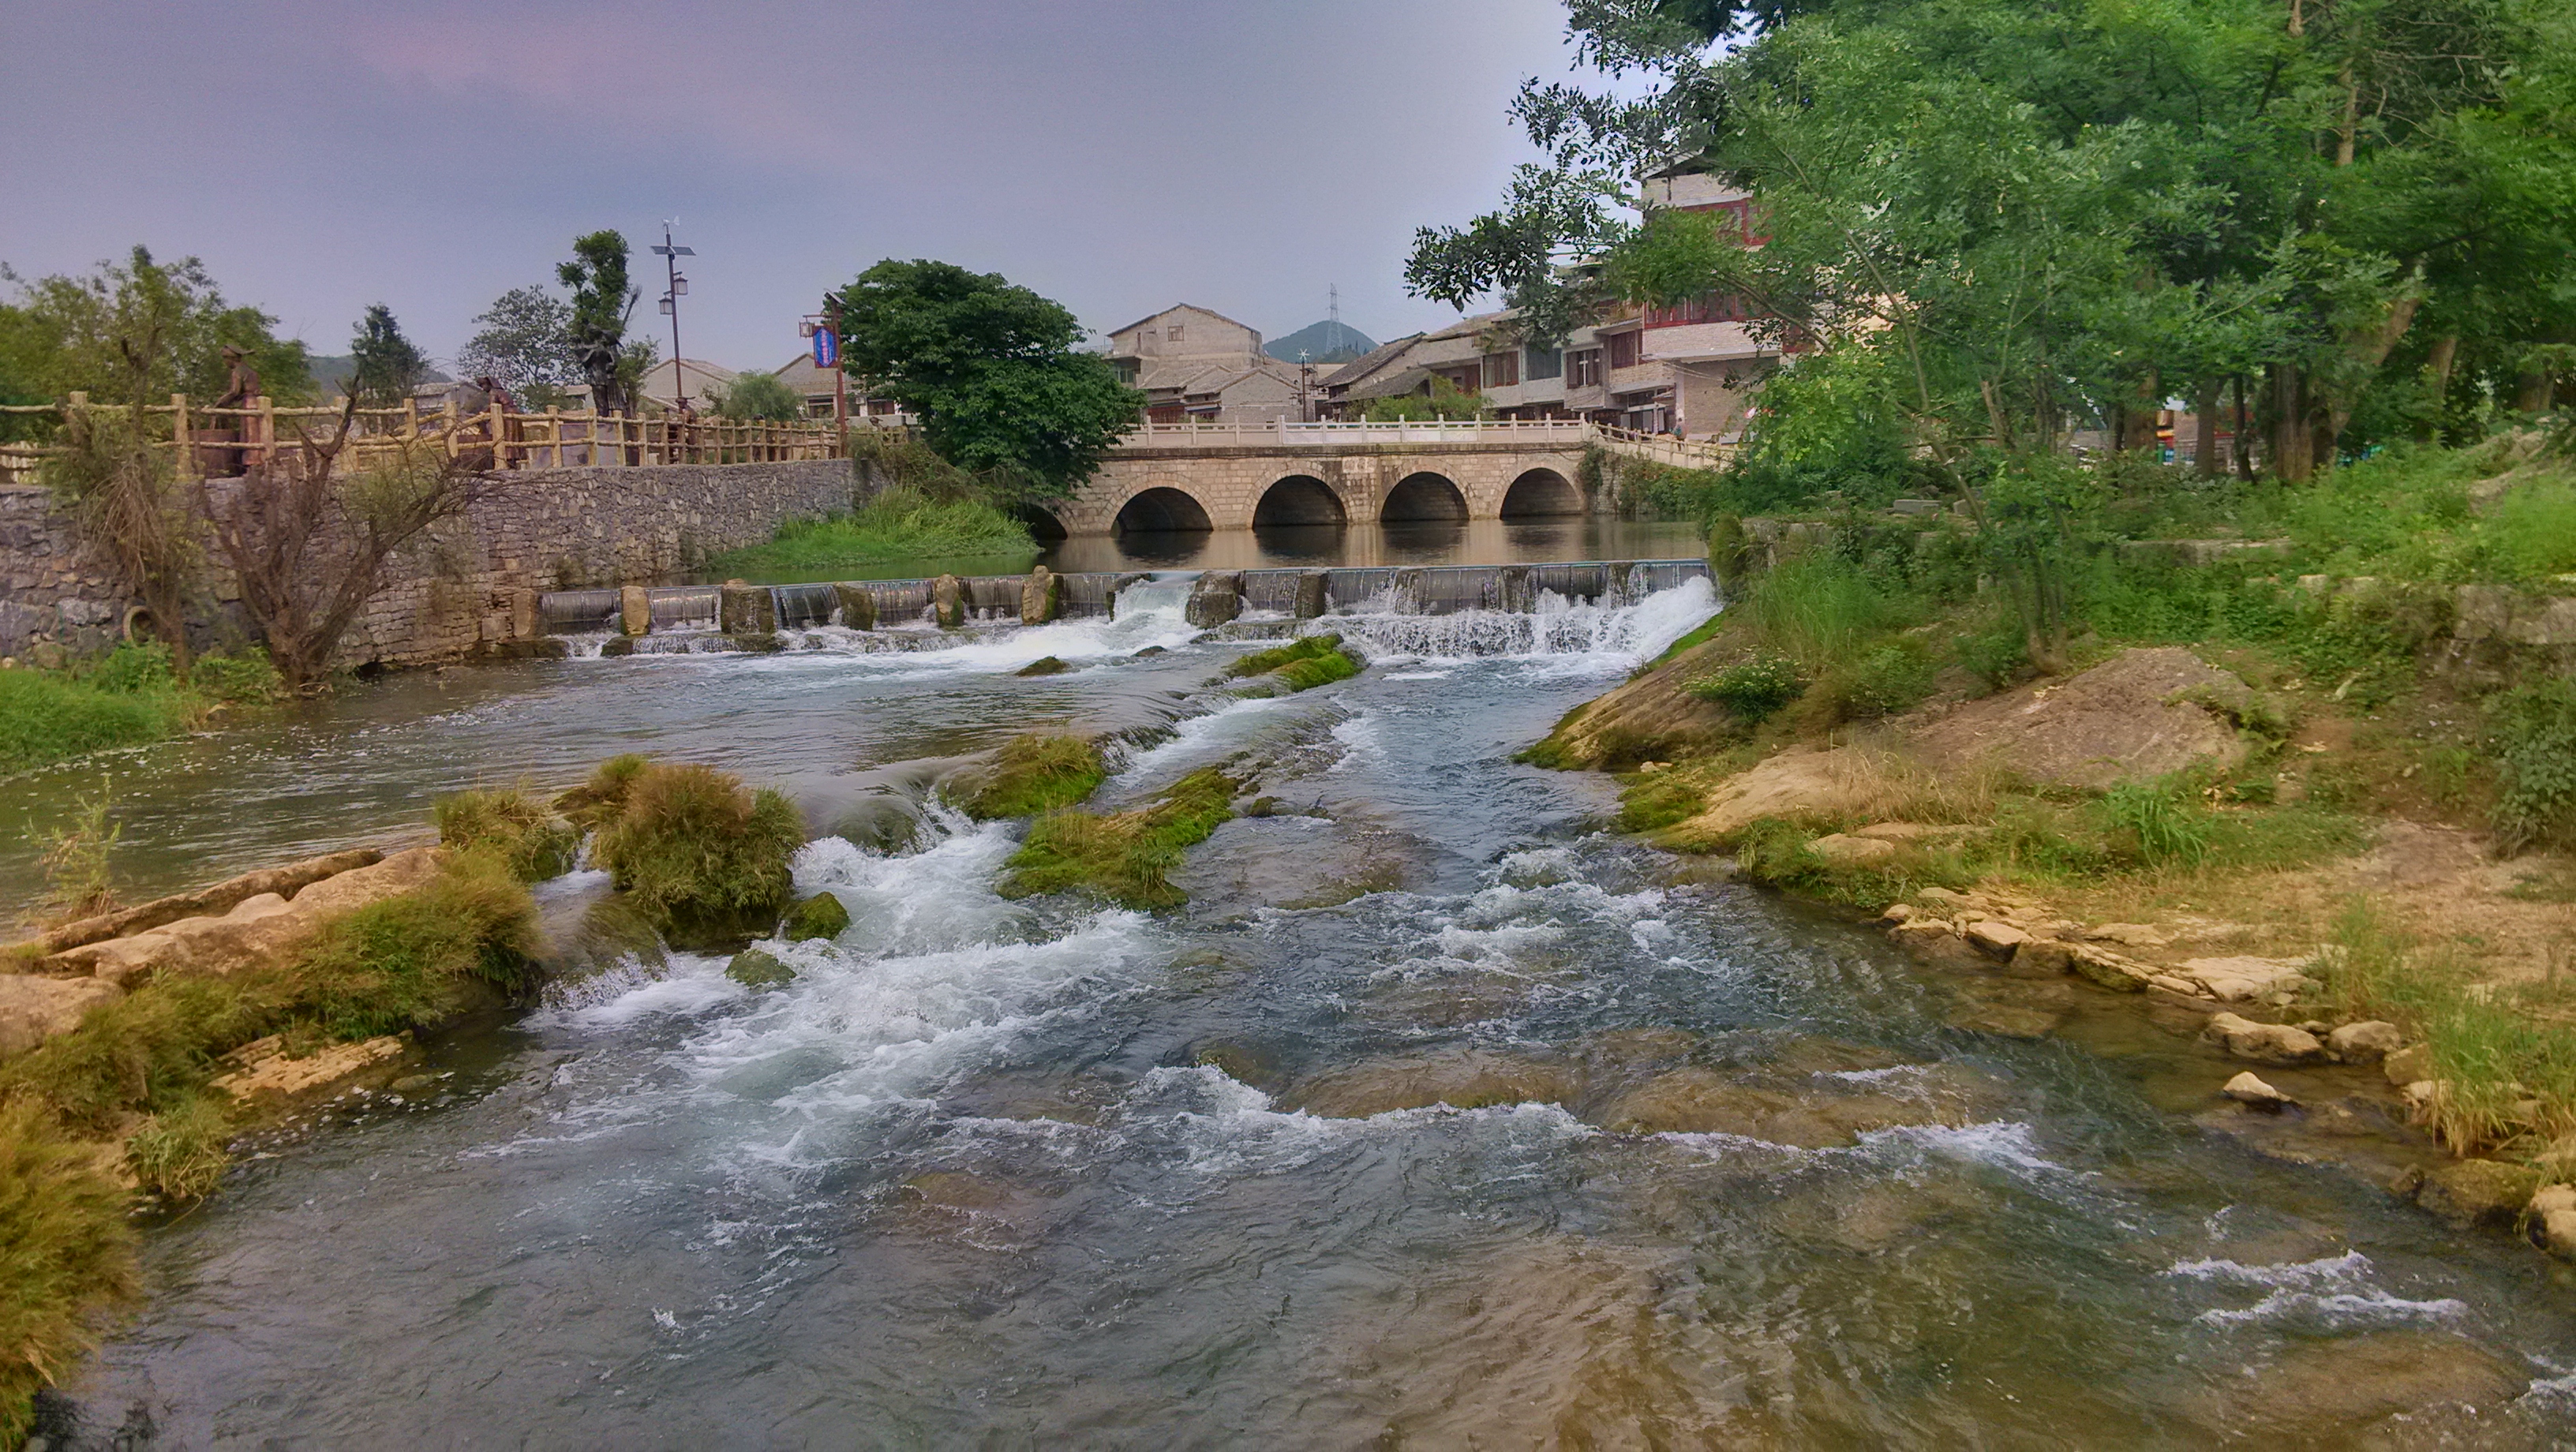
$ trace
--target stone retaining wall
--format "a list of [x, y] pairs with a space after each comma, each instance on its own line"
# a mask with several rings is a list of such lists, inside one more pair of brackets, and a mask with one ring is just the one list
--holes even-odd
[[[762, 463], [523, 471], [502, 475], [500, 487], [461, 517], [443, 523], [387, 563], [387, 582], [370, 600], [342, 649], [342, 666], [410, 666], [499, 651], [536, 635], [534, 595], [541, 590], [671, 582], [716, 554], [771, 539], [781, 523], [849, 509], [875, 482], [844, 459]], [[96, 654], [120, 639], [131, 599], [112, 588], [112, 576], [40, 487], [0, 487], [0, 654], [43, 661]], [[228, 573], [211, 568], [190, 628], [216, 645], [245, 638]]]

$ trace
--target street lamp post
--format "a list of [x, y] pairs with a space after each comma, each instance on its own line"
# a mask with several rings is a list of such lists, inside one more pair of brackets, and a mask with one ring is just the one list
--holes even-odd
[[676, 245], [671, 238], [675, 219], [665, 219], [665, 243], [654, 246], [651, 251], [666, 258], [668, 288], [660, 301], [660, 310], [672, 319], [675, 404], [685, 408], [685, 378], [681, 352], [677, 299], [686, 294], [687, 279], [677, 272], [677, 259], [682, 256], [695, 256], [693, 248]]

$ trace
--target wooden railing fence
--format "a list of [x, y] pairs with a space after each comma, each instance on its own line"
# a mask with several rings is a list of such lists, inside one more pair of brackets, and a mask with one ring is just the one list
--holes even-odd
[[[744, 421], [668, 414], [634, 417], [618, 412], [547, 410], [541, 413], [507, 412], [495, 406], [476, 413], [461, 412], [453, 402], [433, 411], [408, 400], [403, 407], [354, 410], [348, 451], [354, 464], [428, 448], [494, 470], [738, 463], [846, 457], [846, 445], [839, 428], [830, 422]], [[340, 426], [341, 408], [280, 406], [264, 396], [247, 408], [209, 409], [174, 393], [167, 405], [144, 405], [146, 439], [152, 449], [174, 453], [175, 472], [182, 479], [231, 476], [268, 461], [306, 439], [326, 442]], [[0, 484], [32, 482], [43, 459], [63, 450], [57, 442], [0, 442]], [[0, 416], [48, 418], [59, 426], [81, 412], [122, 417], [132, 405], [96, 404], [75, 392], [62, 404], [0, 406]]]

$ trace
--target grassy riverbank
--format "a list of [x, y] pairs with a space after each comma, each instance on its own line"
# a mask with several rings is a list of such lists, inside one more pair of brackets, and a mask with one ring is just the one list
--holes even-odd
[[[2576, 471], [2528, 437], [2379, 457], [2301, 487], [2199, 479], [2128, 465], [2070, 550], [2064, 583], [2072, 626], [2063, 670], [2040, 677], [1999, 569], [1967, 522], [1843, 510], [1809, 513], [1803, 537], [1719, 522], [1720, 564], [1741, 567], [1730, 609], [1706, 632], [1559, 724], [1530, 759], [1620, 774], [1623, 827], [1677, 850], [1730, 853], [1750, 880], [1875, 912], [1891, 904], [2009, 900], [2081, 937], [2106, 925], [2147, 967], [2235, 957], [2304, 965], [2298, 998], [2248, 1007], [2292, 1021], [2386, 1019], [2428, 1050], [2430, 1094], [2413, 1116], [2455, 1152], [2576, 1166], [2576, 915], [2576, 690], [2562, 673], [2569, 647], [2511, 643], [2459, 629], [2463, 585], [2576, 596]], [[2243, 540], [2244, 547], [2169, 547], [2172, 539]]]
[[0, 671], [0, 773], [31, 769], [97, 751], [144, 744], [194, 729], [221, 711], [273, 701], [278, 693], [277, 676], [262, 657], [215, 657], [200, 659], [184, 680], [173, 671], [166, 647], [125, 643], [100, 660], [75, 668], [49, 669], [21, 666]]
[[777, 579], [825, 577], [837, 570], [854, 570], [911, 560], [992, 560], [998, 573], [1027, 564], [1038, 549], [1024, 525], [980, 498], [942, 500], [915, 489], [897, 487], [876, 495], [851, 514], [785, 524], [772, 542], [716, 556], [704, 571], [716, 578]]

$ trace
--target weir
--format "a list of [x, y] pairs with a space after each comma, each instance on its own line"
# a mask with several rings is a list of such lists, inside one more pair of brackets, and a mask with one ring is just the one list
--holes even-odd
[[[766, 590], [775, 631], [851, 628], [853, 634], [881, 637], [880, 649], [936, 648], [943, 581], [952, 581], [957, 610], [952, 629], [1117, 616], [1121, 591], [1149, 581], [1184, 596], [1233, 583], [1235, 609], [1215, 617], [1257, 623], [1337, 617], [1533, 616], [1582, 607], [1621, 608], [1710, 573], [1703, 559], [1491, 565], [1246, 570], [1238, 572], [1077, 573], [1045, 576], [980, 576], [741, 587], [687, 586], [645, 588], [644, 636], [675, 637], [646, 647], [640, 640], [610, 653], [723, 648], [724, 597]], [[550, 637], [636, 637], [618, 589], [548, 591], [537, 600], [541, 628]], [[872, 607], [864, 627], [852, 627], [851, 612], [860, 602]]]

